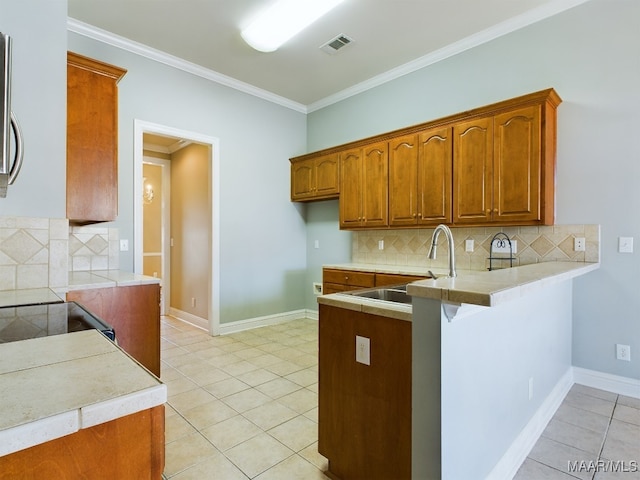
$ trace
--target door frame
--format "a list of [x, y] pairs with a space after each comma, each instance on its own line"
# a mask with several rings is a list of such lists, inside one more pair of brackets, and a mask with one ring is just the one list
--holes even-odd
[[[143, 138], [144, 133], [173, 136], [181, 138], [210, 146], [211, 176], [209, 184], [209, 206], [212, 217], [211, 230], [209, 237], [209, 250], [211, 254], [211, 265], [209, 270], [208, 287], [209, 296], [208, 301], [208, 330], [210, 335], [220, 335], [220, 160], [219, 156], [220, 148], [220, 138], [149, 122], [134, 118], [134, 199], [141, 199], [143, 194], [143, 177], [142, 172], [144, 143]], [[142, 232], [142, 202], [134, 201], [134, 273], [142, 274], [143, 257]]]
[[[144, 170], [144, 165], [152, 165], [161, 169], [162, 183], [162, 193], [161, 197], [162, 201], [161, 216], [161, 270], [162, 274], [161, 279], [162, 292], [161, 301], [161, 315], [165, 315], [169, 311], [171, 290], [171, 282], [166, 280], [171, 278], [170, 245], [169, 237], [171, 232], [170, 215], [170, 160], [144, 156], [143, 154], [143, 172]], [[144, 244], [144, 235], [141, 233], [141, 239]], [[144, 247], [142, 254], [144, 262]], [[142, 262], [141, 269], [144, 264]]]

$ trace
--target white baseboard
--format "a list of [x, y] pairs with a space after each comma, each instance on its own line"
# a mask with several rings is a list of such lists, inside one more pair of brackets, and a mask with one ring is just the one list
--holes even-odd
[[[309, 318], [313, 318], [312, 311], [303, 309], [293, 311], [270, 315], [243, 320], [225, 323], [221, 323], [219, 326], [220, 333], [221, 335], [233, 333], [254, 328], [276, 324], [298, 319]], [[316, 313], [316, 320], [317, 318], [317, 311]]]
[[570, 367], [556, 385], [533, 416], [508, 449], [487, 477], [487, 479], [494, 480], [510, 480], [513, 478], [535, 444], [549, 421], [553, 416], [561, 404], [573, 384], [573, 373]]
[[608, 391], [614, 393], [636, 398], [640, 398], [640, 380], [586, 369], [578, 367], [573, 367], [574, 382], [583, 385]]
[[487, 478], [493, 480], [508, 480], [512, 479], [523, 462], [571, 388], [575, 383], [635, 398], [640, 398], [640, 380], [605, 373], [572, 366], [560, 380], [549, 395], [494, 468]]
[[186, 312], [170, 307], [168, 314], [169, 315], [178, 319], [205, 330], [208, 332], [209, 330], [208, 320]]

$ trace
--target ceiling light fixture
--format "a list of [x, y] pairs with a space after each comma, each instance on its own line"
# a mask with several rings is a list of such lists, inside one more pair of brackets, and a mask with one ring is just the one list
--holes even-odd
[[246, 28], [241, 33], [242, 37], [250, 46], [259, 51], [270, 52], [277, 50], [281, 45], [345, 0], [278, 0], [261, 14]]

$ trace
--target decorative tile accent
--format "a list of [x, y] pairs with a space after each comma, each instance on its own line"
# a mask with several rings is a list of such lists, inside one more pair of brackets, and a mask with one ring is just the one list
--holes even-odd
[[119, 269], [119, 251], [118, 244], [119, 240], [118, 229], [102, 227], [92, 227], [83, 226], [79, 227], [70, 227], [68, 241], [69, 245], [69, 267], [70, 271], [86, 271], [115, 269]]
[[53, 288], [66, 287], [68, 283], [68, 219], [35, 218], [27, 217], [0, 217], [0, 290], [10, 290], [48, 287]]
[[[517, 251], [514, 255], [513, 266], [553, 261], [600, 262], [600, 225], [556, 225], [552, 226], [511, 227], [452, 227], [454, 239], [457, 269], [484, 270], [490, 265], [488, 259], [493, 236], [500, 232], [507, 234], [511, 240], [517, 240]], [[437, 260], [429, 260], [427, 256], [434, 229], [403, 229], [401, 230], [381, 230], [357, 231], [353, 233], [352, 248], [352, 261], [356, 263], [442, 268], [448, 268], [448, 246], [444, 235], [439, 236]], [[575, 237], [584, 237], [586, 241], [586, 252], [577, 252], [573, 251]], [[468, 238], [474, 240], [474, 252], [465, 252], [465, 242]], [[384, 240], [384, 250], [378, 250], [379, 240]], [[502, 261], [503, 266], [508, 266], [508, 262]]]

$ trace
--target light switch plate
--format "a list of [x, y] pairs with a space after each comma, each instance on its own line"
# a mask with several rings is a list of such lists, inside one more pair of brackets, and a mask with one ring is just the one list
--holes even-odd
[[633, 253], [633, 237], [619, 237], [619, 241], [618, 252], [621, 253]]
[[127, 251], [129, 250], [129, 246], [128, 239], [121, 239], [120, 242], [120, 251]]
[[469, 252], [469, 253], [474, 251], [474, 240], [472, 239], [469, 239], [465, 240], [465, 252]]

